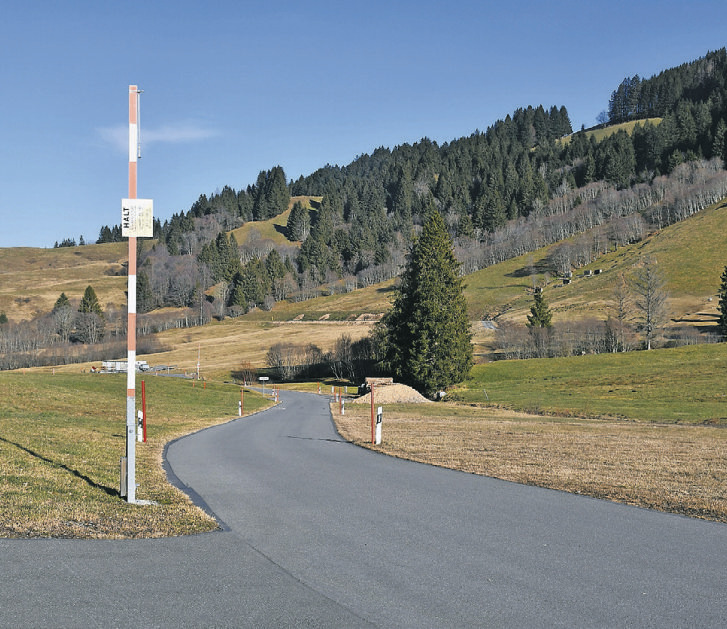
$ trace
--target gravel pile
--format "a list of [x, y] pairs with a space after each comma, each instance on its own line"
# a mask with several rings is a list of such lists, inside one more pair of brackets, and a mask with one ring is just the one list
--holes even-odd
[[[429, 403], [431, 401], [409, 386], [401, 384], [391, 384], [393, 385], [380, 386], [374, 388], [374, 404], [380, 404], [411, 403]], [[353, 400], [352, 403], [359, 404], [371, 404], [371, 394], [369, 393]]]

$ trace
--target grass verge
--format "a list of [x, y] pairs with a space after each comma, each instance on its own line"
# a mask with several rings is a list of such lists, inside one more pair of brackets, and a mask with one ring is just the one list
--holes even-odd
[[370, 445], [370, 411], [369, 407], [349, 404], [341, 417], [337, 404], [330, 405], [334, 420], [342, 436], [354, 443], [398, 457], [515, 482], [566, 491], [629, 504], [727, 523], [727, 431], [715, 426], [659, 425], [648, 422], [609, 421], [535, 416], [501, 409], [442, 403], [429, 405], [392, 405], [384, 408], [381, 446]]
[[[162, 468], [162, 454], [165, 444], [175, 438], [237, 416], [240, 388], [233, 385], [195, 382], [181, 379], [149, 376], [144, 378], [147, 403], [147, 443], [136, 443], [137, 500], [152, 500], [157, 504], [146, 506], [128, 504], [119, 495], [119, 460], [125, 453], [126, 375], [19, 373], [0, 373], [0, 403], [3, 415], [0, 430], [0, 537], [136, 538], [173, 536], [213, 530], [218, 524], [169, 483]], [[245, 413], [250, 413], [269, 405], [259, 394], [245, 392]], [[137, 378], [137, 407], [141, 406], [141, 378]]]

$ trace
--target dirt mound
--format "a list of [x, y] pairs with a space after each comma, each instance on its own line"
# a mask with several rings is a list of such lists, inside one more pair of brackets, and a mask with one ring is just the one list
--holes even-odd
[[[429, 403], [431, 401], [409, 386], [401, 384], [393, 384], [374, 388], [374, 404], [416, 403]], [[352, 403], [359, 404], [371, 404], [371, 394], [369, 393], [353, 400]]]

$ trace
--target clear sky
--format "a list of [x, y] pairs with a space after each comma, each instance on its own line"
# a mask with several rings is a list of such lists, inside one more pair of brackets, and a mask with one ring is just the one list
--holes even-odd
[[281, 164], [288, 179], [296, 179], [328, 163], [344, 165], [380, 146], [392, 147], [426, 137], [441, 143], [482, 130], [521, 106], [566, 106], [574, 129], [591, 126], [624, 76], [648, 77], [727, 45], [727, 3], [723, 0], [657, 1], [479, 0], [256, 1], [240, 0], [77, 1], [9, 0], [3, 3], [0, 33], [2, 95], [0, 103], [0, 246], [49, 246], [68, 237], [95, 243], [102, 225], [120, 224], [120, 200], [127, 195], [128, 159], [128, 85], [135, 84], [145, 91], [141, 98], [142, 159], [139, 163], [138, 197], [154, 199], [154, 214], [163, 221], [188, 208], [202, 193], [209, 194], [227, 185], [239, 190], [254, 182], [259, 172]]

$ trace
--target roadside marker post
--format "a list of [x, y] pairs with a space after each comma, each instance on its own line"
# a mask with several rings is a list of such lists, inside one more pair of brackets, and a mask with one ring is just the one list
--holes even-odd
[[375, 436], [374, 413], [374, 385], [372, 382], [371, 385], [370, 399], [371, 405], [371, 443], [375, 445]]
[[377, 411], [375, 433], [375, 445], [380, 445], [381, 443], [382, 422], [383, 416], [383, 410], [381, 406], [379, 406]]
[[143, 440], [143, 411], [138, 409], [137, 414], [137, 441], [141, 443]]
[[143, 442], [146, 443], [147, 439], [147, 421], [146, 403], [145, 382], [143, 379], [141, 385], [142, 397], [142, 407], [143, 437]]

